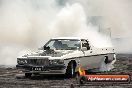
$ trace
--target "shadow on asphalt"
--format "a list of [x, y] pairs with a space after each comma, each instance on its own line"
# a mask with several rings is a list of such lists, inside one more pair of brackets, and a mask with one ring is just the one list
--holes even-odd
[[59, 74], [60, 75], [56, 74], [58, 75], [34, 75], [29, 79], [36, 80], [62, 80], [67, 79], [69, 78], [65, 75]]
[[[53, 80], [58, 80], [71, 79], [69, 77], [63, 74], [64, 75], [60, 74], [42, 74], [44, 75], [40, 74], [38, 75], [34, 75], [29, 79], [36, 80], [46, 80], [44, 79]], [[101, 72], [92, 72], [86, 71], [86, 74], [97, 74]], [[74, 78], [76, 78], [75, 76]]]
[[[56, 74], [51, 74], [47, 75], [43, 74], [44, 75], [34, 75], [29, 79], [36, 80], [60, 80], [69, 79], [73, 79], [77, 77], [71, 78], [68, 77], [68, 76], [60, 74], [54, 75]], [[101, 72], [99, 72], [86, 72], [86, 74], [97, 74]]]
[[[34, 74], [29, 78], [27, 78], [23, 75], [25, 74], [20, 74], [22, 75], [17, 75], [16, 78], [19, 79], [25, 79], [38, 80], [60, 80], [71, 79], [75, 79], [77, 77], [71, 78], [70, 78], [67, 76], [63, 74], [64, 75], [60, 74]], [[97, 74], [97, 72], [87, 72], [86, 70], [86, 74]]]

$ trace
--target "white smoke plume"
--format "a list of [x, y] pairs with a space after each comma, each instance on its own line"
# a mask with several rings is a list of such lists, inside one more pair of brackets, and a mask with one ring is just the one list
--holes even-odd
[[55, 1], [53, 0], [46, 0], [48, 1], [40, 0], [0, 0], [0, 55], [1, 59], [0, 64], [7, 65], [15, 65], [16, 63], [16, 59], [20, 51], [22, 51], [29, 48], [29, 49], [33, 49], [32, 50], [38, 47], [38, 43], [42, 41], [44, 41], [49, 38], [48, 34], [49, 34], [48, 26], [49, 24], [52, 20], [59, 9]]
[[102, 27], [102, 31], [110, 32], [111, 33], [107, 33], [111, 35], [111, 39], [114, 46], [114, 49], [115, 47], [117, 53], [132, 53], [132, 34], [131, 36], [132, 30], [131, 31], [132, 27], [132, 9], [131, 11], [132, 5], [132, 0], [69, 0], [70, 3], [78, 2], [79, 3], [82, 5], [85, 11], [87, 16], [101, 16], [102, 18], [101, 22], [99, 22], [100, 26]]
[[[15, 65], [16, 63], [16, 59], [20, 51], [22, 51], [25, 49], [29, 49], [33, 50], [36, 49], [41, 46], [48, 40], [53, 37], [62, 36], [75, 36], [88, 37], [91, 42], [96, 46], [102, 47], [107, 46], [112, 46], [110, 39], [108, 35], [104, 35], [98, 32], [99, 28], [99, 26], [97, 25], [93, 25], [89, 19], [88, 18], [88, 17], [93, 16], [100, 16], [104, 19], [100, 23], [103, 30], [103, 27], [105, 32], [107, 28], [111, 27], [111, 33], [112, 39], [114, 42], [112, 43], [116, 46], [120, 45], [121, 46], [125, 45], [128, 47], [125, 51], [130, 51], [131, 46], [126, 43], [129, 41], [131, 44], [130, 40], [123, 40], [123, 44], [120, 44], [114, 39], [119, 38], [125, 38], [130, 37], [131, 40], [131, 24], [130, 18], [131, 16], [131, 12], [129, 8], [131, 7], [131, 1], [129, 0], [124, 1], [122, 0], [68, 0], [0, 0], [0, 52], [1, 60], [0, 64], [9, 65]], [[120, 50], [118, 47], [116, 49], [118, 52], [123, 51], [124, 47], [123, 46]], [[124, 45], [124, 41], [126, 42]]]
[[67, 5], [63, 8], [61, 10], [57, 15], [56, 19], [54, 21], [51, 25], [51, 31], [50, 33], [55, 35], [53, 36], [77, 36], [82, 37], [90, 39], [89, 40], [94, 46], [99, 47], [112, 47], [111, 41], [110, 41], [109, 37], [99, 33], [98, 30], [98, 26], [95, 26], [90, 23], [91, 22], [87, 22], [87, 17], [81, 4], [75, 3], [76, 4], [68, 5]]

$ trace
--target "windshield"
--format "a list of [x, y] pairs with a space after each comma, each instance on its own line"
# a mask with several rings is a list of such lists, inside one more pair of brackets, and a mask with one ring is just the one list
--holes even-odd
[[46, 47], [50, 47], [50, 49], [63, 50], [75, 50], [80, 49], [81, 44], [80, 46], [80, 40], [68, 39], [52, 39], [45, 44]]

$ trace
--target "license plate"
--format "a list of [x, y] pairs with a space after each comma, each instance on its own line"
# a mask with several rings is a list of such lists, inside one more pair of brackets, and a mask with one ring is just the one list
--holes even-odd
[[42, 67], [34, 67], [33, 70], [36, 71], [42, 71]]

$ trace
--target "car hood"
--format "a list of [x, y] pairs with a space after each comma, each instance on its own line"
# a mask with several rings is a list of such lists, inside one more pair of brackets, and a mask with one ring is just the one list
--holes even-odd
[[46, 56], [50, 57], [48, 56], [53, 57], [60, 57], [67, 54], [72, 53], [76, 50], [46, 50], [44, 51], [40, 51], [36, 52], [26, 55], [22, 56], [25, 57], [26, 57], [30, 56], [28, 57], [33, 56], [31, 57], [36, 56], [34, 57], [39, 56]]

